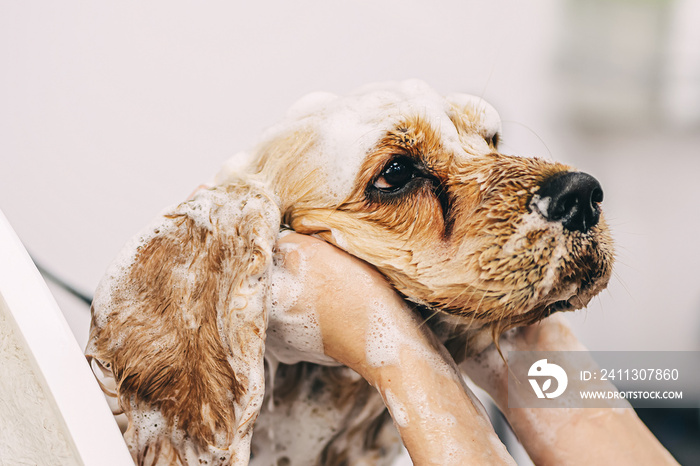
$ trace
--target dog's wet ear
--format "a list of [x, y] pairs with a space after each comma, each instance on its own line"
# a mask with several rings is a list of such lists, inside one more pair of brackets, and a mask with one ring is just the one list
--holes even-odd
[[502, 125], [500, 116], [494, 107], [480, 97], [468, 94], [456, 93], [447, 96], [446, 99], [455, 109], [457, 113], [466, 118], [469, 124], [470, 128], [482, 135], [490, 145], [496, 148], [501, 137], [502, 131]]
[[200, 191], [189, 201], [166, 213], [143, 235], [127, 246], [98, 288], [93, 306], [91, 333], [86, 353], [93, 366], [114, 380], [110, 388], [103, 382], [103, 389], [116, 398], [129, 423], [125, 436], [137, 464], [248, 464], [253, 425], [261, 407], [264, 391], [263, 357], [267, 322], [267, 280], [280, 224], [279, 209], [263, 189], [241, 182]]

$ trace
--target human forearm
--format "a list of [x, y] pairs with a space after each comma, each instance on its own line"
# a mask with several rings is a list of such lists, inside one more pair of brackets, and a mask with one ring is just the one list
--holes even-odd
[[[640, 420], [632, 408], [573, 408], [569, 407], [545, 408], [509, 408], [508, 403], [508, 369], [495, 348], [491, 346], [480, 355], [466, 362], [464, 366], [474, 381], [490, 394], [510, 423], [514, 431], [534, 462], [539, 465], [579, 465], [602, 464], [629, 465], [649, 464], [660, 465], [677, 463]], [[537, 324], [513, 331], [501, 340], [501, 348], [504, 354], [510, 351], [586, 351], [575, 336], [563, 316], [555, 315]], [[605, 388], [614, 390], [613, 385]]]
[[321, 330], [325, 354], [350, 367], [361, 375], [381, 393], [414, 463], [418, 465], [514, 464], [503, 445], [498, 439], [479, 403], [468, 391], [453, 360], [402, 299], [376, 270], [327, 244], [305, 236], [290, 234], [281, 239], [281, 244], [287, 252], [282, 265], [304, 285], [299, 300], [289, 312], [314, 312]]

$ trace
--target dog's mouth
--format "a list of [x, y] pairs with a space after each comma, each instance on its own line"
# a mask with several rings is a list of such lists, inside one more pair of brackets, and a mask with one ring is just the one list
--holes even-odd
[[557, 312], [566, 312], [573, 311], [583, 308], [587, 303], [581, 300], [580, 294], [574, 294], [570, 298], [559, 300], [542, 306], [538, 306], [522, 315], [533, 321], [533, 322], [548, 317]]
[[533, 324], [558, 312], [569, 312], [578, 310], [586, 307], [592, 298], [600, 292], [607, 284], [607, 278], [602, 278], [598, 281], [591, 281], [585, 280], [577, 285], [570, 284], [565, 290], [561, 292], [553, 293], [550, 298], [534, 305], [531, 309], [519, 314], [512, 314], [490, 324], [498, 331], [494, 332], [499, 334], [513, 327]]
[[589, 281], [585, 281], [576, 285], [571, 284], [569, 287], [565, 287], [566, 291], [558, 293], [550, 298], [542, 305], [536, 306], [537, 310], [542, 313], [543, 318], [548, 316], [556, 312], [565, 312], [580, 309], [586, 306], [591, 297], [591, 289], [593, 285]]
[[571, 299], [572, 299], [578, 296], [574, 296], [568, 300], [563, 300], [557, 301], [545, 307], [543, 313], [543, 317], [547, 317], [557, 312], [563, 312], [576, 310], [578, 308], [571, 303]]
[[[445, 344], [449, 351], [460, 361], [465, 357], [471, 354], [476, 354], [494, 341], [497, 345], [501, 335], [510, 329], [534, 324], [558, 312], [566, 312], [578, 310], [586, 306], [590, 300], [604, 285], [597, 285], [593, 283], [585, 283], [566, 293], [556, 293], [555, 297], [536, 303], [530, 308], [525, 308], [518, 312], [512, 312], [502, 313], [500, 319], [482, 319], [474, 315], [470, 315], [453, 311], [437, 312], [445, 317], [437, 320], [444, 323], [433, 324], [439, 334], [445, 337]], [[428, 319], [437, 314], [435, 311], [425, 313], [430, 309], [422, 309], [422, 314]]]
[[[528, 325], [537, 322], [558, 312], [566, 312], [578, 310], [584, 307], [578, 299], [577, 294], [568, 300], [561, 300], [545, 305], [538, 305], [523, 313], [514, 315], [510, 315], [487, 323], [481, 322], [481, 324], [489, 325], [504, 326], [504, 331], [515, 326]], [[468, 327], [481, 327], [480, 323], [480, 319], [462, 314], [460, 315], [455, 311], [442, 309], [445, 314], [454, 316], [458, 316], [459, 320], [466, 322]], [[435, 313], [435, 310], [430, 313]]]
[[442, 308], [436, 308], [429, 306], [422, 306], [428, 311], [432, 309], [431, 314], [436, 312], [446, 315], [450, 315], [471, 327], [480, 327], [484, 325], [491, 325], [502, 326], [506, 329], [515, 326], [532, 324], [557, 312], [565, 312], [574, 311], [585, 307], [592, 296], [591, 286], [580, 286], [575, 292], [568, 293], [564, 298], [554, 300], [550, 299], [527, 307], [519, 312], [511, 310], [500, 313], [500, 318], [486, 318], [477, 312], [472, 312], [464, 309]]
[[[484, 268], [490, 272], [492, 280], [477, 288], [468, 283], [464, 284], [466, 291], [458, 295], [467, 297], [460, 302], [433, 302], [428, 305], [443, 315], [449, 314], [448, 321], [468, 329], [493, 328], [494, 337], [513, 327], [533, 324], [557, 312], [567, 312], [585, 308], [593, 297], [606, 287], [610, 276], [613, 257], [612, 249], [606, 228], [597, 228], [589, 233], [561, 231], [561, 227], [548, 229], [544, 219], [538, 223], [530, 222], [536, 229], [518, 229], [516, 239], [503, 245], [488, 246], [497, 250], [493, 254], [489, 248], [481, 250], [482, 257], [469, 262], [487, 266], [479, 270], [482, 278]], [[532, 238], [530, 231], [535, 231], [539, 236], [521, 247], [512, 247], [523, 243], [522, 238]]]

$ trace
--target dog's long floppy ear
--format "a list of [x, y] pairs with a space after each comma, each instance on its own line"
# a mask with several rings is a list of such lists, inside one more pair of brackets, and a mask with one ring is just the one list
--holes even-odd
[[105, 382], [102, 387], [115, 398], [130, 422], [125, 436], [137, 465], [164, 464], [248, 464], [253, 425], [261, 407], [264, 391], [263, 355], [267, 320], [267, 278], [280, 225], [279, 209], [263, 189], [244, 182], [237, 182], [197, 193], [194, 198], [162, 216], [145, 234], [133, 240], [112, 267], [98, 288], [93, 306], [91, 333], [86, 354], [92, 365], [112, 379], [112, 389]]

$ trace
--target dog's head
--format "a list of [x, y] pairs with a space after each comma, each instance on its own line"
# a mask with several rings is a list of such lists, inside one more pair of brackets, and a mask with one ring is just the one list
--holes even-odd
[[579, 309], [607, 285], [613, 260], [612, 240], [601, 212], [602, 190], [595, 178], [561, 164], [538, 159], [499, 154], [500, 118], [494, 109], [482, 99], [462, 94], [442, 97], [422, 82], [411, 81], [371, 86], [343, 99], [327, 94], [311, 94], [293, 107], [287, 121], [272, 130], [254, 155], [250, 169], [279, 195], [284, 222], [300, 233], [315, 234], [376, 266], [411, 301], [458, 317], [476, 327], [488, 324], [498, 333], [514, 325], [533, 322], [555, 311]]

